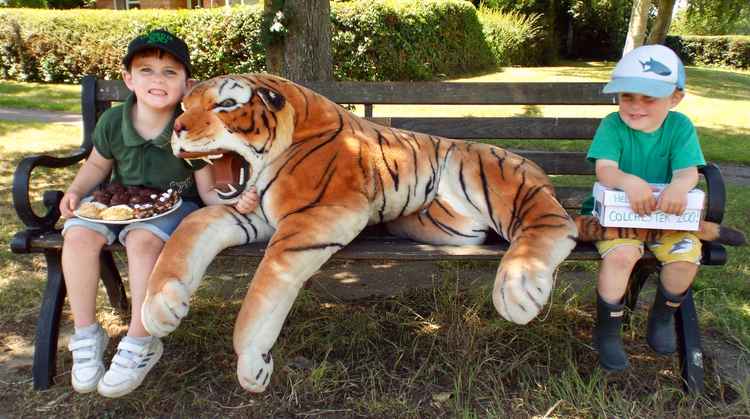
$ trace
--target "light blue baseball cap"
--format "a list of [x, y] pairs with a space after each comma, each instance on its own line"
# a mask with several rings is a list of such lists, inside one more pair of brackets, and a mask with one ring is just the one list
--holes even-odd
[[685, 71], [683, 63], [675, 53], [667, 47], [662, 45], [646, 45], [634, 49], [623, 56], [614, 69], [611, 80], [603, 89], [603, 93], [635, 93], [653, 97], [666, 97], [670, 95], [677, 89], [683, 90], [685, 86]]

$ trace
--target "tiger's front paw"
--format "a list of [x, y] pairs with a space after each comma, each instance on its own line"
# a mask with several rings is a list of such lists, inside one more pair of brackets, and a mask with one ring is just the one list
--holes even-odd
[[547, 301], [551, 292], [553, 283], [552, 274], [547, 272], [531, 268], [530, 264], [517, 260], [501, 264], [495, 282], [492, 296], [494, 305], [501, 316], [507, 320], [519, 324], [526, 324], [538, 315]]
[[142, 322], [146, 330], [153, 336], [162, 337], [168, 334], [176, 329], [181, 320], [188, 314], [190, 293], [186, 286], [179, 279], [171, 279], [164, 282], [162, 290], [152, 295], [147, 295], [141, 309]]
[[248, 348], [240, 354], [238, 358], [237, 374], [239, 382], [244, 389], [254, 393], [259, 393], [264, 391], [269, 383], [271, 375], [273, 371], [273, 359], [270, 351], [262, 352], [254, 348]]

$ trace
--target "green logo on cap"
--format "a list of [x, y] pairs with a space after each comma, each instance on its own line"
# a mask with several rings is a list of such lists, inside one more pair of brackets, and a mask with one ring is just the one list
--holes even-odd
[[166, 33], [162, 32], [152, 32], [148, 34], [146, 41], [149, 44], [166, 44], [172, 41], [173, 37]]

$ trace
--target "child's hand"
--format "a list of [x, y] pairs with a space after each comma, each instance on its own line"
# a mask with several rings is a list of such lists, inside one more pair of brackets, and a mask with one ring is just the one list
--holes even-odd
[[663, 190], [658, 199], [656, 208], [668, 214], [680, 215], [685, 211], [687, 204], [687, 193], [682, 191], [680, 188], [669, 185]]
[[623, 182], [623, 189], [626, 193], [632, 210], [639, 215], [643, 216], [650, 214], [656, 209], [657, 201], [653, 195], [653, 188], [644, 180], [636, 176], [631, 175]]
[[239, 212], [243, 214], [248, 214], [253, 212], [257, 207], [259, 203], [259, 197], [257, 191], [255, 187], [251, 187], [248, 191], [243, 192], [240, 196], [238, 202], [234, 204], [234, 208]]
[[60, 203], [59, 207], [62, 217], [67, 219], [74, 217], [73, 211], [78, 207], [80, 200], [80, 196], [75, 192], [68, 190], [64, 195]]

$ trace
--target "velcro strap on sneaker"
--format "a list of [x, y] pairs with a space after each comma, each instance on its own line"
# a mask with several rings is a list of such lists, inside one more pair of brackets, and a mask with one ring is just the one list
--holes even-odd
[[149, 345], [148, 344], [144, 345], [140, 345], [134, 344], [129, 342], [121, 341], [117, 347], [118, 351], [127, 351], [135, 354], [139, 356], [143, 354], [147, 349]]
[[91, 349], [93, 350], [96, 344], [96, 338], [84, 338], [86, 339], [72, 340], [70, 341], [68, 347], [70, 351], [75, 351], [81, 349]]

